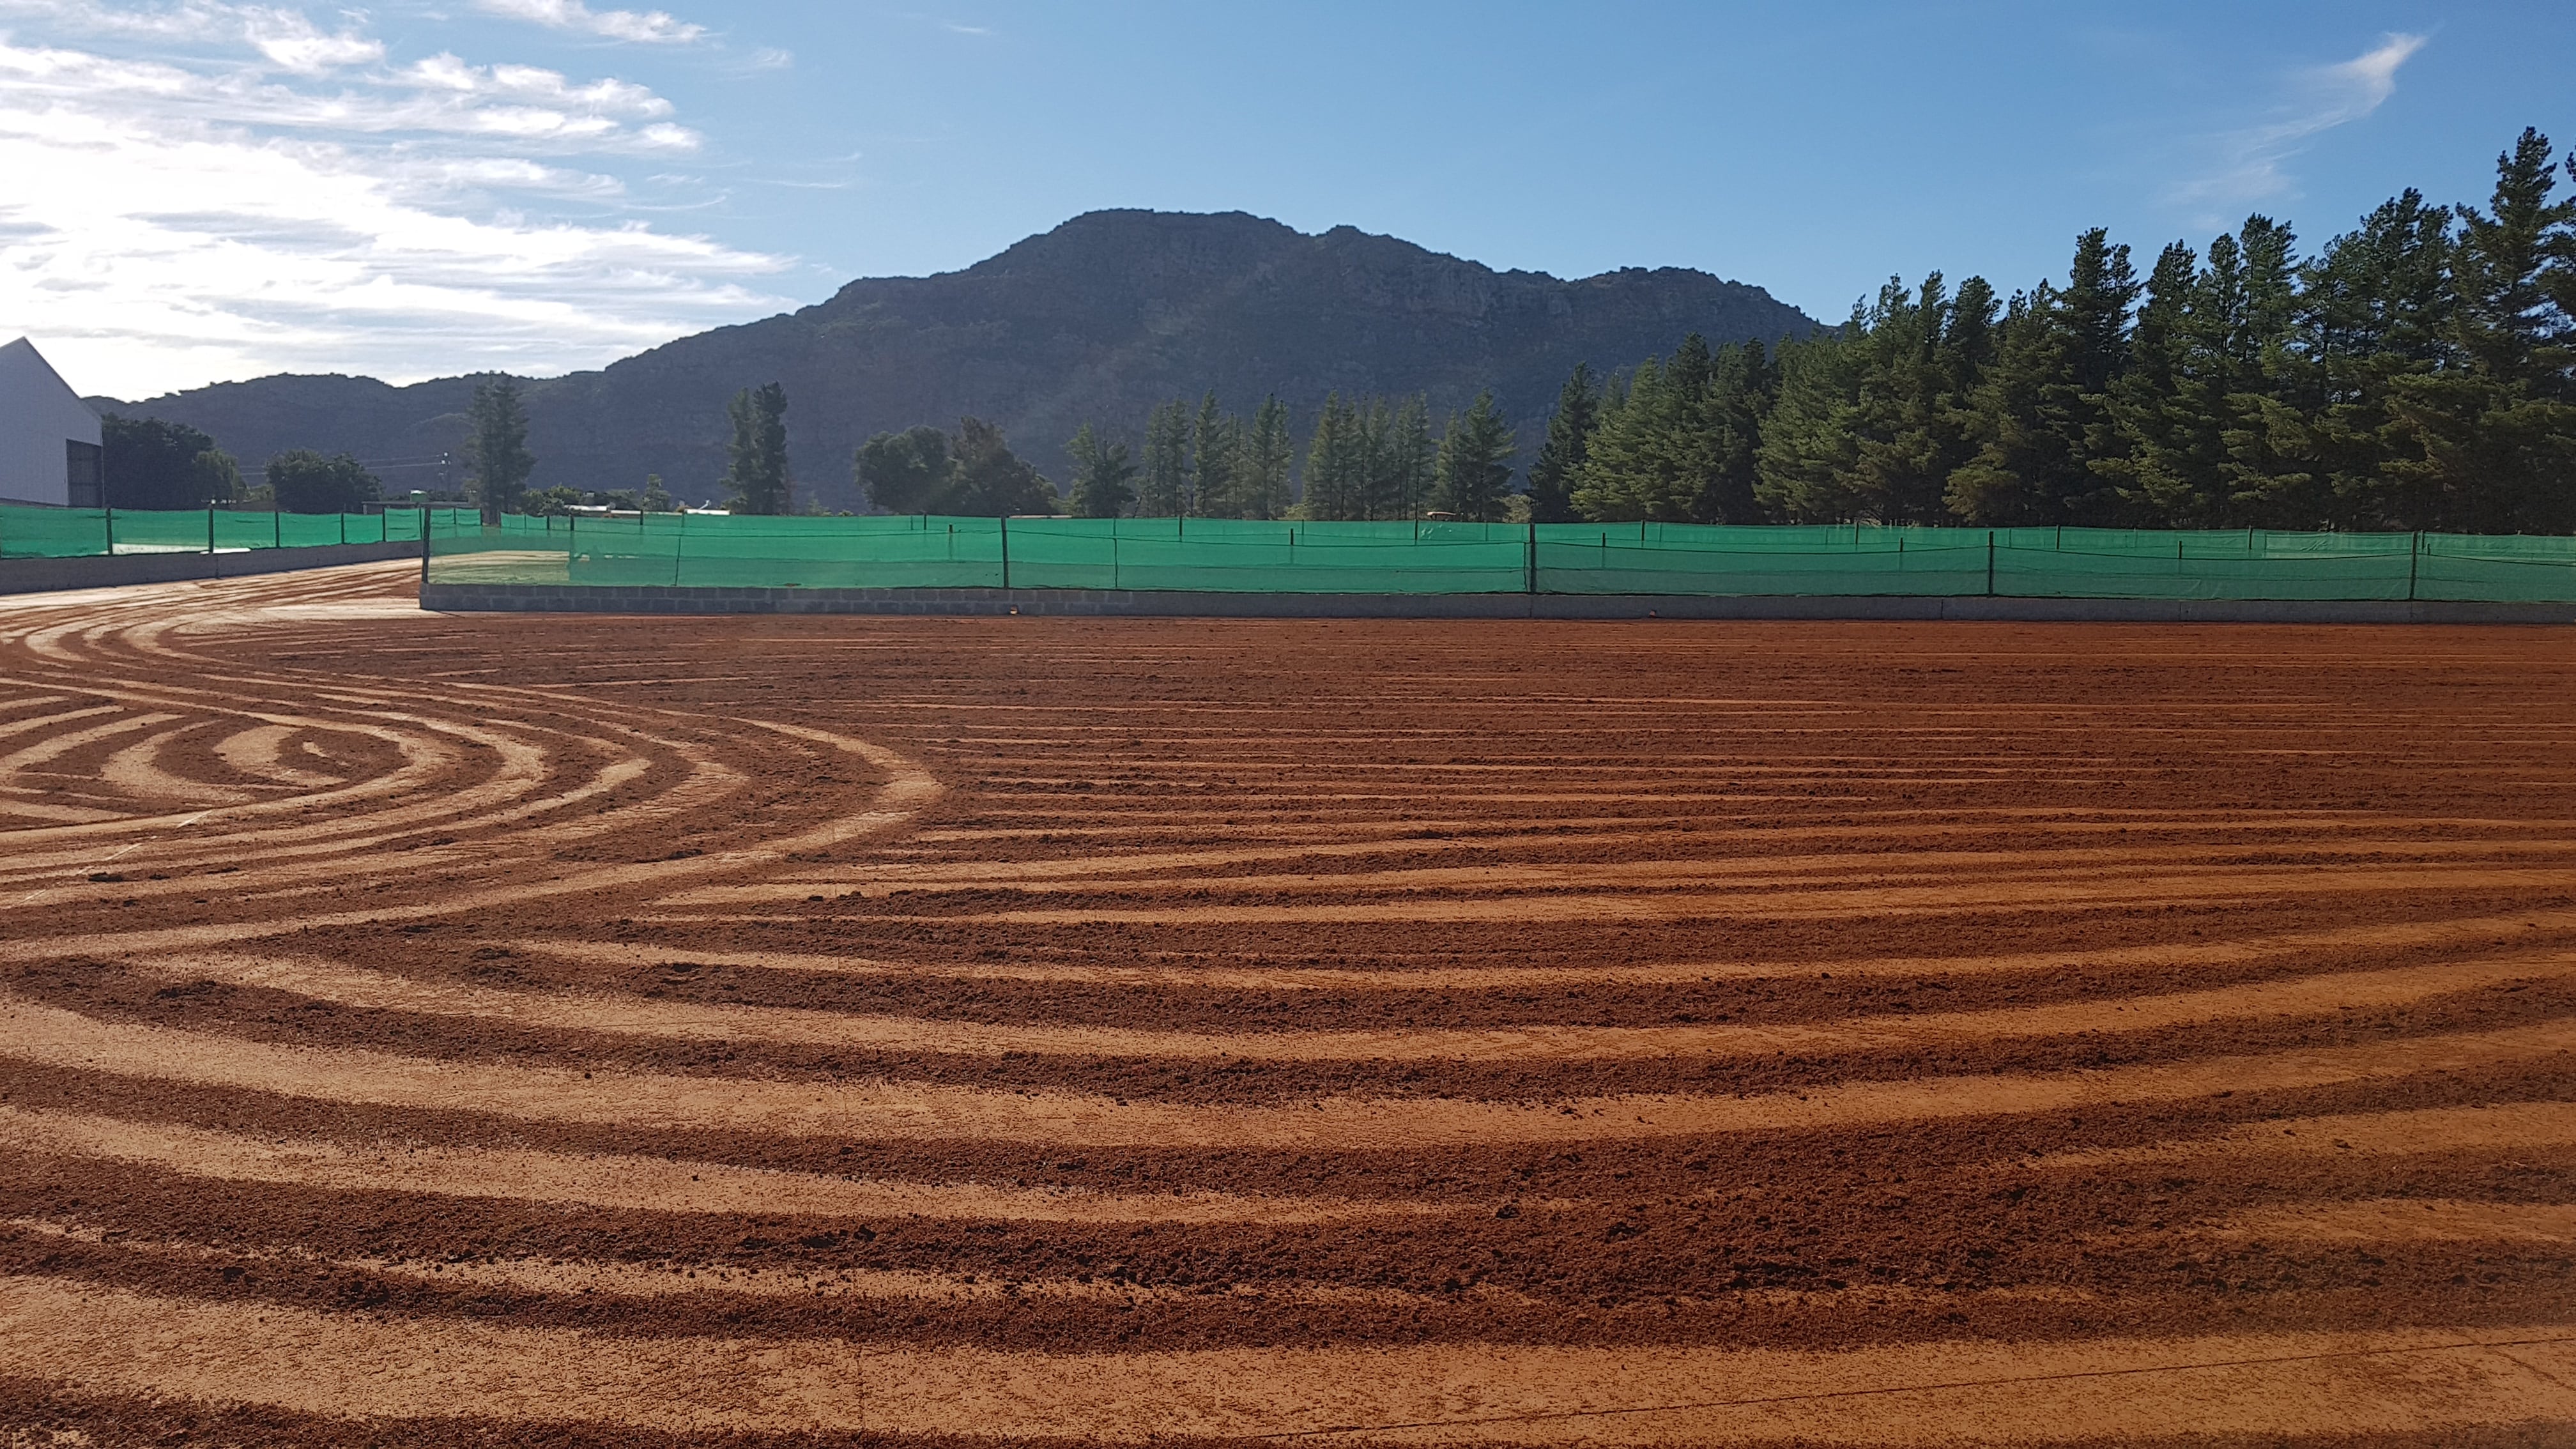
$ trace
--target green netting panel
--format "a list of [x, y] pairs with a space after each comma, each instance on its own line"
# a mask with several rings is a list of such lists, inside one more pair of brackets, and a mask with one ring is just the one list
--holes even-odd
[[1971, 541], [1959, 530], [1866, 530], [1856, 542], [1850, 530], [1783, 530], [1795, 536], [1766, 540], [1758, 529], [1659, 525], [1641, 544], [1635, 526], [1541, 525], [1536, 530], [1535, 586], [1538, 592], [1597, 594], [1950, 596], [1985, 592], [1988, 550], [1982, 530]]
[[201, 509], [177, 511], [146, 511], [117, 509], [111, 517], [115, 552], [119, 554], [161, 553], [203, 553], [208, 551], [208, 511]]
[[2257, 557], [2195, 554], [2188, 538], [2168, 540], [2163, 554], [2144, 550], [2116, 553], [1997, 546], [1992, 593], [2004, 597], [2211, 600], [2405, 600], [2408, 596], [2409, 556], [2404, 552], [2285, 554]]
[[104, 554], [108, 551], [107, 516], [104, 510], [0, 505], [0, 557], [71, 557]]
[[1240, 520], [1030, 520], [1014, 520], [1009, 530], [1012, 584], [1016, 587], [1326, 593], [1357, 592], [1420, 594], [1525, 591], [1529, 585], [1526, 529], [1517, 526], [1437, 522], [1315, 524]]
[[1729, 527], [1671, 524], [1295, 523], [1189, 519], [761, 518], [695, 514], [507, 520], [487, 528], [469, 511], [433, 516], [433, 581], [706, 587], [998, 587], [1036, 588], [1391, 593], [1537, 592], [1603, 594], [1970, 596], [2243, 600], [2406, 600], [2576, 601], [2576, 539], [2525, 537], [2027, 528]]
[[[191, 553], [420, 540], [422, 512], [416, 509], [398, 509], [379, 514], [303, 514], [204, 509], [172, 511], [74, 509], [0, 505], [0, 557], [83, 557], [110, 554]], [[436, 510], [451, 529], [478, 516], [468, 510]]]
[[[2414, 599], [2442, 601], [2576, 602], [2576, 552], [2565, 539], [2505, 538], [2428, 534], [2415, 563]], [[2530, 546], [2541, 544], [2558, 545], [2553, 551]]]

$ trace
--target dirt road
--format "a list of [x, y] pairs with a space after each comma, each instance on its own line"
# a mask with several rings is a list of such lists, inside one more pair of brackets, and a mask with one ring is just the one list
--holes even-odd
[[0, 602], [0, 1442], [632, 1445], [1309, 1438], [1317, 1442], [2497, 1446], [2576, 1443], [2576, 639], [2566, 629], [426, 616], [396, 566]]

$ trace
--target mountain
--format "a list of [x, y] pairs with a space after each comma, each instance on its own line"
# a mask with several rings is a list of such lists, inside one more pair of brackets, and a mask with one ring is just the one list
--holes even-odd
[[[1716, 342], [1806, 334], [1818, 324], [1759, 288], [1684, 269], [1625, 269], [1570, 282], [1533, 272], [1505, 272], [1344, 226], [1314, 236], [1244, 213], [1205, 215], [1122, 210], [1087, 213], [962, 271], [919, 278], [858, 279], [815, 307], [677, 340], [602, 369], [526, 384], [537, 484], [622, 489], [658, 473], [686, 500], [714, 497], [724, 465], [725, 405], [737, 390], [775, 380], [787, 387], [795, 477], [827, 507], [857, 507], [851, 454], [868, 435], [973, 414], [1001, 424], [1017, 449], [1060, 483], [1071, 475], [1063, 444], [1086, 419], [1136, 432], [1158, 402], [1215, 388], [1227, 406], [1247, 412], [1273, 391], [1290, 404], [1301, 436], [1326, 394], [1428, 394], [1436, 415], [1464, 406], [1485, 386], [1519, 425], [1526, 466], [1563, 379], [1578, 360], [1607, 371], [1668, 350], [1691, 330]], [[447, 378], [399, 388], [364, 377], [282, 375], [102, 407], [198, 426], [249, 466], [299, 446], [391, 461], [461, 449], [473, 378]], [[421, 486], [431, 472], [387, 469], [388, 486]]]

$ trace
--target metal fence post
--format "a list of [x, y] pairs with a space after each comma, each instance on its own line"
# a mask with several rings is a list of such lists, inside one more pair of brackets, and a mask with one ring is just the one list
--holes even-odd
[[115, 550], [113, 527], [113, 504], [103, 504], [103, 519], [106, 555], [113, 557]]
[[1011, 588], [1008, 546], [1008, 518], [1005, 514], [999, 520], [1001, 587], [1006, 591]]
[[1994, 530], [1989, 530], [1988, 540], [1985, 596], [1994, 598], [1995, 592], [1996, 541]]
[[1528, 531], [1526, 561], [1526, 592], [1532, 595], [1537, 594], [1537, 566], [1535, 522], [1533, 519], [1528, 525]]
[[216, 508], [211, 500], [207, 512], [207, 540], [206, 553], [211, 556], [216, 552]]
[[2407, 601], [2412, 602], [2417, 600], [2418, 570], [2422, 539], [2422, 532], [2418, 530], [2410, 534], [2409, 578], [2408, 582]]

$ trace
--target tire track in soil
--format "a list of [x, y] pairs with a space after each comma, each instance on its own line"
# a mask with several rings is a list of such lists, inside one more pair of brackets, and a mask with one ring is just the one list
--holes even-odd
[[[2375, 1449], [2576, 1430], [2564, 1275], [2576, 1160], [2569, 1022], [2555, 995], [2576, 927], [2576, 665], [2534, 631], [1890, 625], [1622, 626], [1159, 621], [438, 618], [407, 609], [402, 565], [0, 603], [0, 957], [29, 974], [0, 1009], [1, 1199], [0, 1430], [260, 1421], [268, 1442], [447, 1441], [460, 1423], [606, 1443], [723, 1432], [872, 1432], [887, 1440], [1315, 1434], [1412, 1442], [2162, 1442], [2184, 1435], [2368, 1436]], [[1601, 1073], [1688, 1062], [1705, 1088], [1603, 1095]], [[614, 1043], [718, 1054], [694, 1074], [618, 1058]], [[856, 1051], [867, 1075], [801, 1079], [812, 1051]], [[1927, 1065], [2010, 1044], [1976, 1075]], [[1241, 1100], [1202, 1099], [1212, 1052]]]

